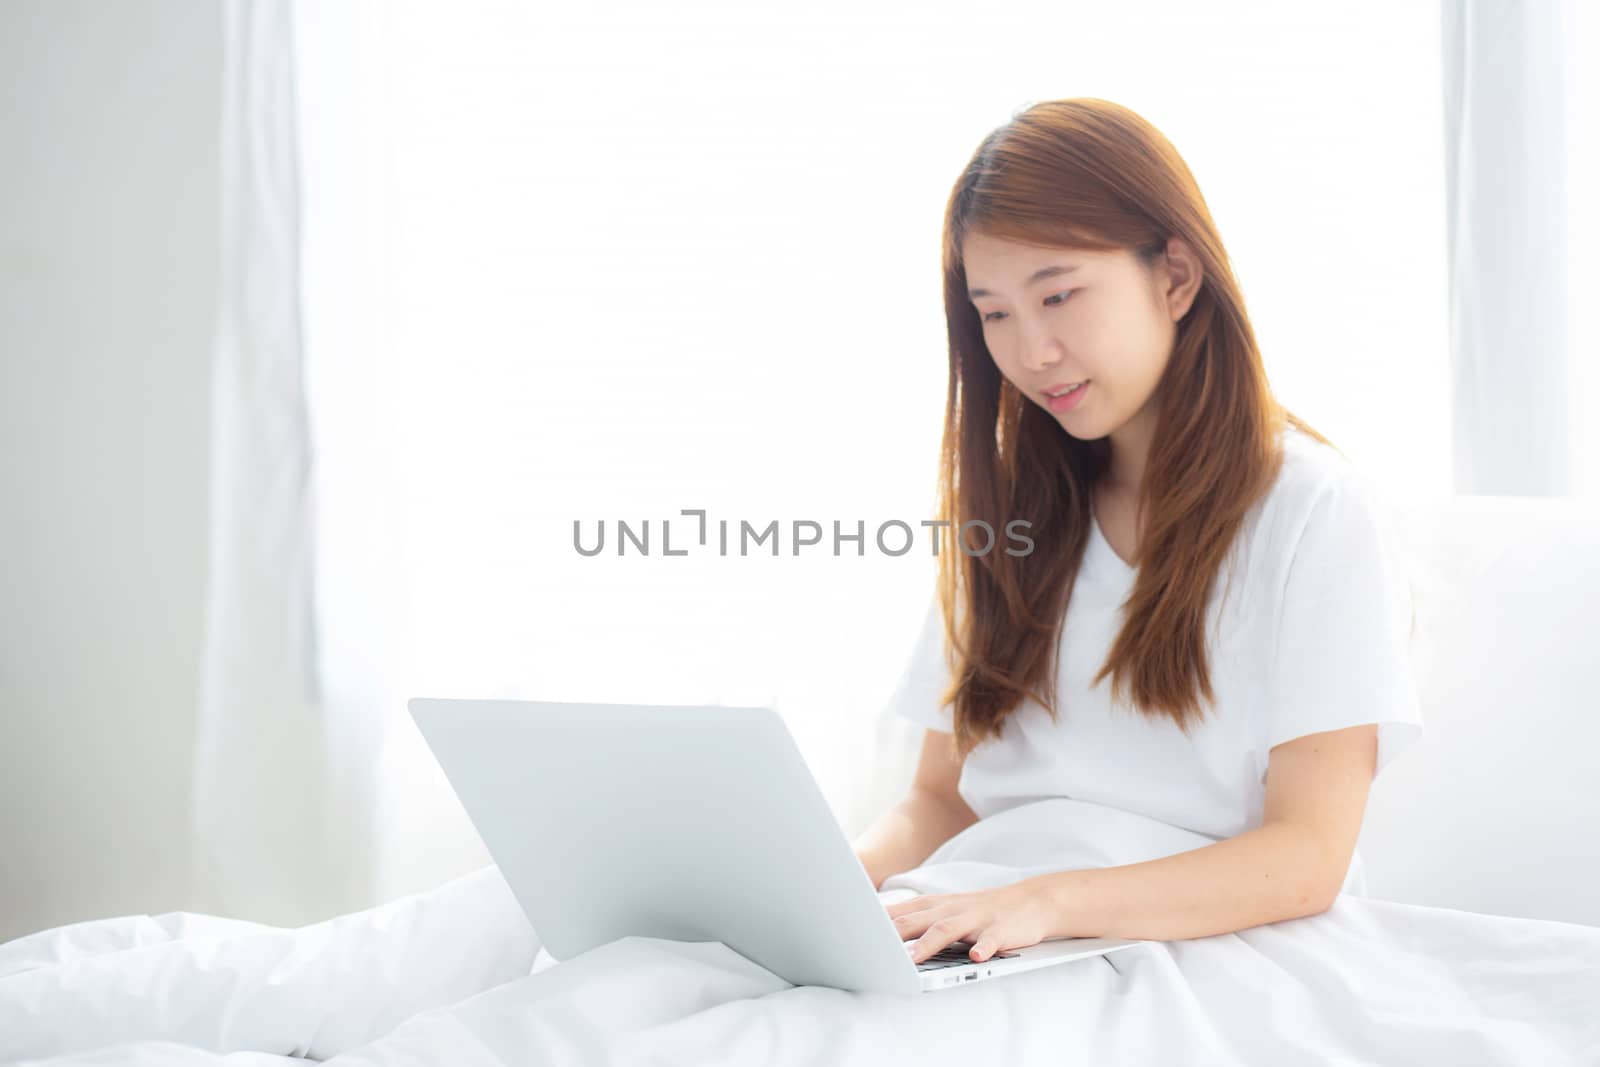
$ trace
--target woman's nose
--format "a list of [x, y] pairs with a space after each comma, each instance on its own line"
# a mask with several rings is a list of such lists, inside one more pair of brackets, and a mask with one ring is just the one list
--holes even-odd
[[1032, 372], [1040, 373], [1060, 362], [1061, 354], [1052, 343], [1029, 347], [1025, 352], [1023, 360], [1024, 367]]

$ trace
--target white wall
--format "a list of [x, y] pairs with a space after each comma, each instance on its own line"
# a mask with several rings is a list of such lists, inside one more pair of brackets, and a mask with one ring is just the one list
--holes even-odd
[[105, 915], [207, 907], [189, 879], [186, 833], [204, 554], [207, 368], [214, 286], [220, 12], [209, 0], [0, 0], [0, 595], [0, 941], [40, 928]]

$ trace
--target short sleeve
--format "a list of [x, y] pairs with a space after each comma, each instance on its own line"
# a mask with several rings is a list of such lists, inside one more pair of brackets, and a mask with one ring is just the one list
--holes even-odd
[[1305, 735], [1367, 724], [1379, 726], [1375, 776], [1423, 732], [1420, 702], [1409, 651], [1412, 616], [1411, 593], [1402, 561], [1389, 544], [1383, 519], [1369, 488], [1356, 470], [1346, 467], [1323, 488], [1312, 505], [1286, 572], [1267, 705], [1268, 728], [1267, 749]]
[[889, 702], [891, 712], [935, 730], [954, 733], [953, 706], [949, 704], [940, 705], [939, 698], [951, 681], [952, 675], [945, 657], [946, 650], [942, 612], [936, 594], [924, 615], [908, 661]]

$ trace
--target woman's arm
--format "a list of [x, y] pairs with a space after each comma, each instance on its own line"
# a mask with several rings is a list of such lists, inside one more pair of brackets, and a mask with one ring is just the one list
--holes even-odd
[[853, 846], [876, 890], [889, 875], [913, 869], [920, 864], [942, 844], [975, 822], [971, 812], [959, 810], [927, 790], [913, 787], [906, 798], [883, 814], [854, 840]]
[[1333, 901], [1319, 872], [1320, 853], [1303, 828], [1277, 823], [1249, 831], [1215, 844], [1156, 860], [1115, 867], [1055, 872], [1030, 879], [1048, 896], [1053, 920], [1046, 937], [1120, 937], [1155, 940], [1171, 940], [1204, 937], [1325, 911]]
[[1151, 861], [1116, 867], [1055, 872], [1029, 879], [1048, 899], [1049, 937], [1121, 937], [1157, 940], [1199, 938], [1326, 911], [1336, 900], [1354, 852], [1376, 763], [1376, 726], [1371, 724], [1305, 736], [1276, 746], [1270, 753], [1263, 826], [1215, 844]]

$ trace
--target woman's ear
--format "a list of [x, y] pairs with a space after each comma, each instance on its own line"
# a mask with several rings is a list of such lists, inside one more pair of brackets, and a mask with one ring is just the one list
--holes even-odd
[[1162, 259], [1166, 291], [1164, 295], [1169, 315], [1174, 322], [1181, 320], [1191, 307], [1203, 280], [1203, 269], [1199, 258], [1188, 243], [1177, 237], [1171, 237]]

